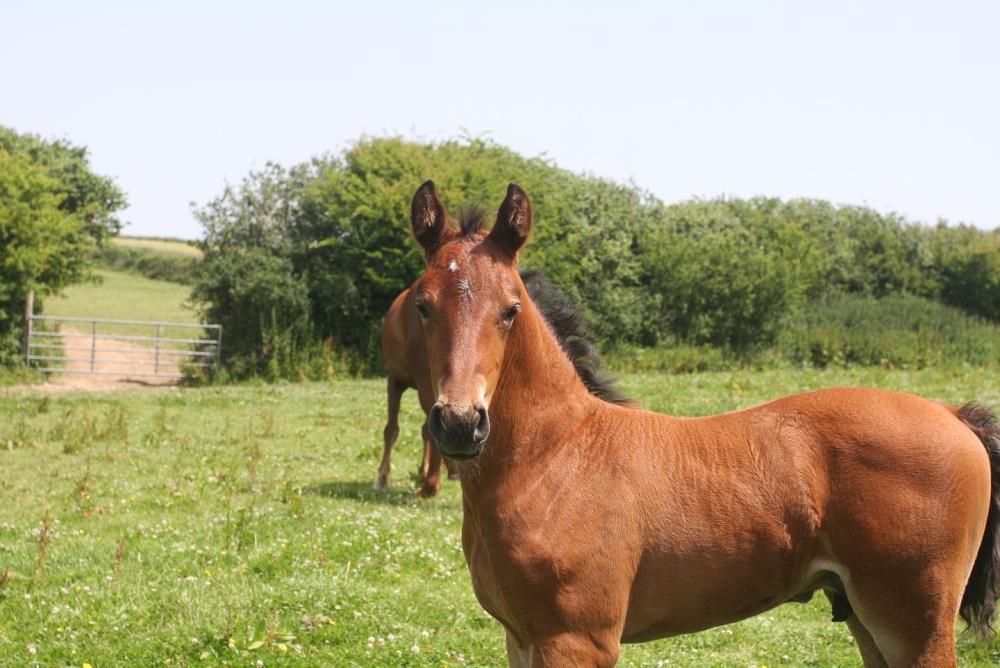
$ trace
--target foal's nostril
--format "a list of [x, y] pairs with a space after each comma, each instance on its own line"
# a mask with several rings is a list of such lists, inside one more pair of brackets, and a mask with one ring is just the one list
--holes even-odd
[[489, 434], [490, 426], [487, 410], [483, 407], [479, 407], [477, 410], [478, 414], [478, 423], [474, 430], [474, 440], [478, 442], [486, 439]]
[[432, 408], [428, 416], [428, 428], [433, 432], [440, 432], [442, 427], [442, 422], [441, 418], [442, 414], [442, 405], [439, 403], [435, 403]]

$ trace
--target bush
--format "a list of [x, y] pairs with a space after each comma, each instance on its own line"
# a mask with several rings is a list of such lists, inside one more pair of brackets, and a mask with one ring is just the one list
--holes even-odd
[[936, 276], [942, 301], [995, 322], [1000, 322], [1000, 228], [991, 234], [984, 234], [978, 229], [966, 226], [951, 228], [942, 224], [935, 229], [934, 242]]
[[696, 202], [666, 207], [656, 227], [649, 228], [641, 238], [639, 252], [645, 269], [646, 283], [659, 300], [658, 332], [671, 334], [686, 342], [728, 347], [742, 354], [771, 343], [785, 314], [800, 304], [819, 281], [816, 257], [820, 254], [816, 242], [805, 234], [802, 228], [780, 216], [768, 215], [763, 205], [768, 201], [728, 201]]
[[890, 295], [881, 299], [869, 296], [834, 293], [787, 318], [778, 340], [778, 348], [783, 356], [796, 363], [817, 366], [877, 365], [904, 368], [917, 368], [945, 364], [1000, 365], [1000, 328], [947, 306], [927, 299], [905, 294]]
[[[431, 175], [453, 213], [462, 204], [486, 203], [498, 205], [509, 181], [516, 179], [530, 191], [536, 215], [536, 237], [524, 254], [523, 265], [542, 269], [588, 309], [588, 320], [600, 336], [638, 342], [644, 335], [649, 299], [640, 285], [640, 264], [634, 253], [635, 235], [650, 214], [645, 197], [634, 189], [593, 178], [576, 176], [540, 159], [528, 159], [482, 139], [419, 145], [392, 138], [360, 141], [338, 158], [321, 158], [289, 170], [271, 164], [195, 212], [206, 229], [204, 269], [196, 277], [195, 296], [207, 314], [230, 331], [234, 326], [256, 328], [253, 335], [228, 346], [227, 359], [251, 359], [244, 369], [260, 369], [261, 325], [232, 310], [231, 286], [211, 276], [228, 252], [258, 248], [285, 260], [287, 287], [308, 304], [308, 327], [313, 343], [330, 339], [333, 359], [355, 370], [379, 370], [378, 334], [382, 319], [392, 300], [418, 276], [424, 263], [410, 232], [409, 207], [414, 190]], [[247, 266], [245, 271], [270, 272], [270, 268]], [[256, 282], [262, 287], [270, 282], [266, 277]]]
[[312, 340], [307, 296], [294, 276], [290, 260], [258, 248], [242, 248], [207, 256], [199, 268], [192, 298], [208, 305], [203, 312], [207, 321], [223, 324], [223, 350], [236, 375], [263, 373], [274, 376], [288, 375], [294, 370], [297, 351], [305, 347]]
[[292, 228], [299, 270], [308, 287], [317, 329], [376, 364], [380, 322], [393, 299], [419, 275], [424, 263], [410, 232], [409, 205], [419, 183], [432, 176], [447, 206], [481, 204], [497, 206], [509, 182], [515, 180], [531, 194], [536, 223], [532, 241], [522, 256], [524, 266], [542, 270], [588, 310], [588, 321], [597, 335], [639, 342], [644, 332], [643, 310], [648, 300], [639, 285], [640, 265], [634, 254], [635, 235], [651, 213], [642, 192], [595, 178], [574, 175], [542, 159], [525, 159], [508, 149], [484, 140], [451, 141], [438, 144], [416, 144], [393, 138], [360, 141], [336, 161], [331, 161], [305, 191], [301, 217]]
[[[267, 326], [286, 327], [287, 314], [275, 320], [247, 317], [255, 308], [271, 309], [267, 275], [254, 282], [262, 295], [233, 301], [224, 291], [235, 288], [213, 279], [208, 268], [218, 265], [228, 272], [225, 255], [259, 250], [281, 259], [282, 287], [307, 313], [295, 315], [294, 349], [315, 351], [307, 357], [367, 371], [379, 370], [378, 331], [391, 301], [419, 275], [424, 263], [409, 230], [409, 201], [420, 182], [432, 177], [452, 213], [460, 204], [496, 205], [510, 180], [518, 181], [532, 196], [536, 225], [521, 264], [542, 271], [584, 309], [588, 326], [610, 350], [631, 351], [637, 346], [677, 346], [686, 351], [719, 350], [717, 357], [696, 352], [648, 364], [688, 369], [749, 362], [782, 347], [787, 325], [809, 305], [835, 292], [875, 298], [906, 294], [945, 301], [982, 317], [997, 319], [1000, 302], [1000, 237], [969, 228], [924, 228], [893, 214], [813, 200], [723, 199], [665, 205], [636, 187], [569, 172], [541, 158], [530, 159], [484, 139], [464, 139], [426, 145], [395, 138], [360, 139], [340, 156], [325, 156], [287, 170], [270, 164], [195, 212], [207, 230], [203, 245], [206, 271], [198, 272], [196, 296], [219, 323], [249, 329], [226, 353], [249, 361], [240, 368], [260, 374], [268, 354], [261, 353]], [[249, 263], [240, 271], [270, 274], [274, 267]], [[847, 346], [858, 359], [875, 359], [875, 355]], [[274, 373], [296, 376], [300, 371], [278, 369]], [[922, 312], [924, 301], [905, 301]], [[240, 300], [247, 313], [230, 310]], [[796, 348], [796, 359], [813, 359]]]

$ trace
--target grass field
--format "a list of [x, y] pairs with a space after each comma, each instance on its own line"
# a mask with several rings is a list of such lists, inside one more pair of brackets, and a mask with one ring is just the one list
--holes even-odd
[[[45, 300], [45, 315], [137, 320], [150, 320], [189, 323], [199, 322], [196, 313], [187, 306], [190, 293], [190, 287], [174, 283], [146, 278], [135, 274], [97, 268], [94, 273], [100, 278], [100, 282], [77, 284], [66, 289], [64, 295]], [[147, 326], [100, 325], [100, 334], [151, 335], [154, 331]], [[162, 330], [163, 335], [190, 339], [192, 331], [184, 328]], [[85, 329], [87, 325], [81, 325], [80, 330]]]
[[154, 239], [139, 237], [116, 237], [111, 240], [114, 245], [129, 248], [140, 248], [167, 255], [180, 255], [190, 257], [200, 258], [202, 253], [199, 249], [181, 240]]
[[186, 306], [191, 288], [171, 282], [154, 280], [132, 274], [97, 268], [94, 273], [100, 278], [100, 282], [79, 284], [67, 288], [63, 296], [46, 299], [45, 304], [45, 314], [68, 316], [149, 320], [164, 320], [182, 322], [197, 322], [196, 314]]
[[[423, 502], [413, 496], [421, 416], [414, 397], [405, 395], [391, 491], [372, 492], [384, 413], [382, 381], [345, 379], [329, 383], [227, 387], [46, 397], [8, 393], [0, 403], [0, 665], [285, 666], [490, 666], [504, 663], [502, 627], [482, 612], [473, 596], [460, 546], [461, 507], [458, 484], [446, 482], [441, 497]], [[688, 416], [733, 409], [793, 391], [839, 384], [857, 384], [902, 389], [953, 402], [975, 398], [1000, 407], [1000, 383], [993, 372], [974, 369], [902, 371], [864, 369], [845, 371], [779, 371], [626, 376], [623, 385], [646, 406]], [[845, 625], [832, 623], [825, 599], [819, 595], [808, 605], [788, 605], [744, 622], [698, 634], [624, 648], [622, 666], [860, 666]], [[1000, 640], [984, 647], [963, 636], [959, 640], [963, 666], [993, 666], [1000, 662]]]

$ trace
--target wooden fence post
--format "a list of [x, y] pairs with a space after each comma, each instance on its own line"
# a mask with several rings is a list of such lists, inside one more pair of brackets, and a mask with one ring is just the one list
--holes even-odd
[[26, 365], [29, 361], [32, 329], [32, 322], [34, 299], [34, 293], [32, 289], [27, 295], [25, 305], [25, 322], [23, 328], [23, 351]]

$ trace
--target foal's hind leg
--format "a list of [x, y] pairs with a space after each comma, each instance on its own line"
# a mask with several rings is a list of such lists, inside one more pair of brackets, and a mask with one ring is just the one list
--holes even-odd
[[845, 621], [857, 644], [858, 649], [861, 655], [865, 668], [888, 668], [888, 664], [878, 648], [870, 632], [864, 626], [856, 615], [852, 615]]
[[[872, 635], [854, 612], [846, 620], [847, 628], [851, 630], [851, 634], [858, 645], [858, 650], [861, 654], [861, 659], [864, 663], [866, 668], [888, 668], [889, 664], [885, 662], [885, 658], [879, 650]], [[836, 612], [838, 605], [844, 605], [844, 595], [825, 590], [824, 593]], [[843, 619], [835, 616], [833, 620]]]
[[[865, 668], [888, 668], [888, 664], [878, 648], [870, 632], [863, 625], [857, 615], [852, 613], [846, 620], [846, 624], [855, 640], [863, 661]], [[843, 594], [836, 594], [829, 591], [823, 591], [833, 606], [837, 605], [837, 599], [843, 596]]]
[[399, 434], [398, 418], [400, 407], [401, 396], [407, 387], [395, 381], [390, 377], [387, 382], [387, 396], [388, 418], [383, 432], [384, 442], [383, 453], [378, 472], [378, 477], [374, 484], [374, 490], [384, 490], [388, 488], [388, 478], [391, 467], [390, 461], [392, 448]]
[[867, 667], [869, 659], [862, 646], [862, 638], [866, 635], [872, 639], [884, 661], [883, 665], [893, 668], [922, 666], [938, 668], [956, 666], [955, 619], [964, 582], [944, 573], [935, 574], [925, 573], [907, 580], [889, 575], [878, 578], [858, 578], [847, 585], [847, 594], [855, 613], [847, 622], [858, 641]]

